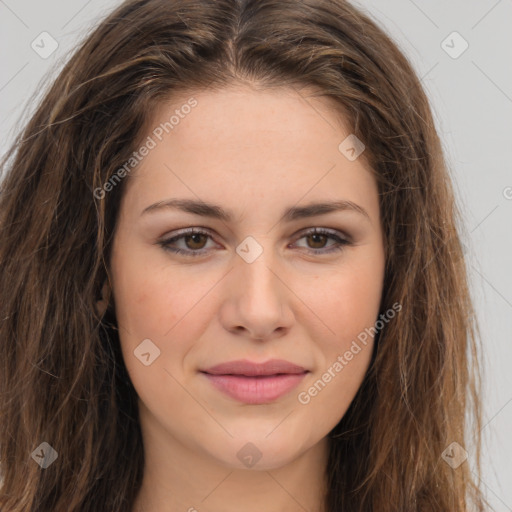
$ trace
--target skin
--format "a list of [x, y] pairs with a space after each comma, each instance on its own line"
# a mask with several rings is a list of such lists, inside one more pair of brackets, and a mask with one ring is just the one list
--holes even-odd
[[[327, 99], [314, 98], [294, 89], [258, 90], [246, 85], [179, 96], [159, 108], [147, 136], [193, 96], [199, 103], [152, 149], [128, 178], [119, 213], [111, 260], [112, 286], [124, 360], [138, 397], [146, 463], [143, 483], [133, 511], [286, 512], [324, 510], [325, 476], [329, 445], [327, 435], [342, 418], [360, 386], [371, 359], [372, 339], [361, 349], [306, 405], [298, 400], [349, 348], [358, 335], [377, 321], [381, 299], [385, 257], [376, 183], [362, 157], [350, 162], [337, 147], [350, 134]], [[244, 358], [259, 362], [280, 357], [310, 370], [298, 387], [273, 402], [259, 405], [241, 403], [215, 389], [199, 370], [223, 362]], [[234, 219], [228, 222], [168, 208], [140, 215], [148, 205], [172, 198], [202, 199], [232, 211]], [[332, 200], [350, 200], [366, 210], [368, 217], [349, 209], [286, 222], [279, 220], [285, 208]], [[211, 235], [177, 240], [170, 246], [204, 254], [195, 257], [173, 254], [157, 243], [184, 228], [205, 228]], [[338, 251], [324, 252], [336, 246], [335, 238], [306, 236], [302, 232], [314, 227], [329, 229], [352, 242]], [[159, 357], [146, 367], [133, 353], [145, 338], [161, 350]], [[235, 250], [250, 235], [264, 251], [249, 264]], [[236, 454], [248, 443], [253, 443], [262, 457], [250, 468]]]

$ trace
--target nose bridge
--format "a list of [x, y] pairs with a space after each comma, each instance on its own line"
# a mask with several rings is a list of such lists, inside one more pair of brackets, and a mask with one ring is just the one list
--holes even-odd
[[257, 238], [250, 236], [240, 243], [236, 250], [238, 257], [235, 279], [237, 284], [239, 299], [247, 301], [246, 305], [251, 305], [259, 311], [275, 311], [279, 312], [283, 298], [281, 289], [283, 285], [279, 278], [279, 266], [272, 247], [270, 236]]
[[241, 273], [241, 283], [255, 291], [261, 289], [266, 289], [273, 286], [276, 278], [273, 270], [275, 267], [275, 256], [270, 243], [270, 237], [259, 237], [257, 241], [253, 236], [248, 236], [238, 246], [236, 250], [239, 257], [238, 265]]
[[284, 268], [281, 264], [271, 236], [257, 235], [257, 237], [248, 236], [236, 248], [234, 267], [230, 275], [230, 281], [224, 297], [224, 305], [221, 309], [221, 320], [227, 330], [231, 332], [244, 332], [246, 336], [259, 340], [270, 339], [275, 335], [281, 335], [292, 327], [294, 319], [293, 306], [287, 303], [290, 297], [284, 275], [282, 276]]

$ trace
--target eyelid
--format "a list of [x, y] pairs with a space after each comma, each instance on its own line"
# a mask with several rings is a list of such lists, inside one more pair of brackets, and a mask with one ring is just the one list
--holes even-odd
[[[348, 242], [352, 242], [352, 237], [345, 232], [338, 229], [317, 226], [315, 227], [303, 228], [294, 235], [294, 238], [300, 238], [306, 235], [313, 234], [317, 232], [320, 234], [330, 234], [338, 236]], [[198, 226], [191, 226], [191, 227], [179, 229], [167, 235], [161, 236], [161, 241], [168, 241], [174, 238], [191, 234], [206, 234], [215, 239], [215, 232], [209, 228]]]
[[[325, 248], [316, 249], [306, 248], [302, 248], [307, 254], [320, 256], [338, 252], [342, 250], [349, 245], [353, 245], [352, 238], [344, 232], [336, 229], [316, 226], [302, 229], [294, 235], [294, 243], [302, 238], [316, 234], [323, 235], [335, 241], [335, 243]], [[216, 244], [215, 237], [210, 229], [199, 226], [192, 226], [194, 227], [183, 228], [172, 233], [172, 236], [165, 236], [157, 242], [163, 249], [175, 254], [185, 254], [185, 256], [200, 256], [209, 253], [211, 249], [202, 249], [196, 250], [173, 248], [169, 247], [171, 243], [189, 236], [196, 234], [202, 234], [207, 236]]]
[[331, 235], [336, 236], [343, 239], [348, 242], [352, 242], [352, 238], [346, 233], [338, 229], [324, 227], [322, 226], [317, 226], [315, 227], [305, 228], [299, 231], [295, 236], [300, 238], [306, 235], [315, 234], [315, 233], [322, 234], [327, 234]]

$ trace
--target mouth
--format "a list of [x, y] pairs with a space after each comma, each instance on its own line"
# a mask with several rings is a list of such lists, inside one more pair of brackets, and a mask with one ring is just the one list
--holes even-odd
[[231, 398], [243, 403], [255, 405], [259, 404], [272, 403], [287, 394], [300, 383], [309, 371], [298, 365], [282, 360], [272, 360], [262, 364], [255, 363], [245, 360], [240, 360], [221, 364], [208, 369], [200, 371], [216, 389]]

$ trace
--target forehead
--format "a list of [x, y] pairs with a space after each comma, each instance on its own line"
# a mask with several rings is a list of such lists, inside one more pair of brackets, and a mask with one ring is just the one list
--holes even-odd
[[[191, 197], [217, 203], [231, 200], [232, 204], [252, 202], [255, 206], [263, 197], [272, 197], [275, 202], [297, 202], [303, 197], [308, 200], [332, 198], [336, 199], [349, 194], [349, 200], [366, 202], [370, 193], [376, 194], [376, 185], [363, 157], [350, 162], [338, 147], [352, 133], [332, 100], [312, 96], [315, 91], [287, 89], [257, 90], [247, 87], [233, 87], [228, 89], [181, 93], [158, 107], [149, 122], [143, 140], [151, 139], [155, 145], [141, 161], [131, 176], [128, 191], [129, 199], [135, 201], [139, 210], [143, 202], [163, 200], [167, 196]], [[135, 188], [137, 193], [129, 192], [130, 188]]]
[[[182, 92], [171, 100], [162, 104], [157, 108], [148, 124], [147, 131], [152, 133], [160, 128], [164, 129], [164, 138], [171, 133], [175, 142], [183, 147], [195, 148], [222, 141], [222, 148], [247, 149], [252, 146], [259, 145], [267, 139], [273, 149], [284, 152], [295, 142], [296, 146], [329, 134], [337, 136], [351, 133], [346, 119], [341, 118], [339, 111], [342, 107], [336, 104], [332, 99], [318, 96], [318, 92], [313, 89], [300, 90], [292, 88], [255, 89], [247, 86], [232, 86], [218, 90], [206, 90], [186, 93]], [[193, 102], [194, 108], [188, 107]]]

